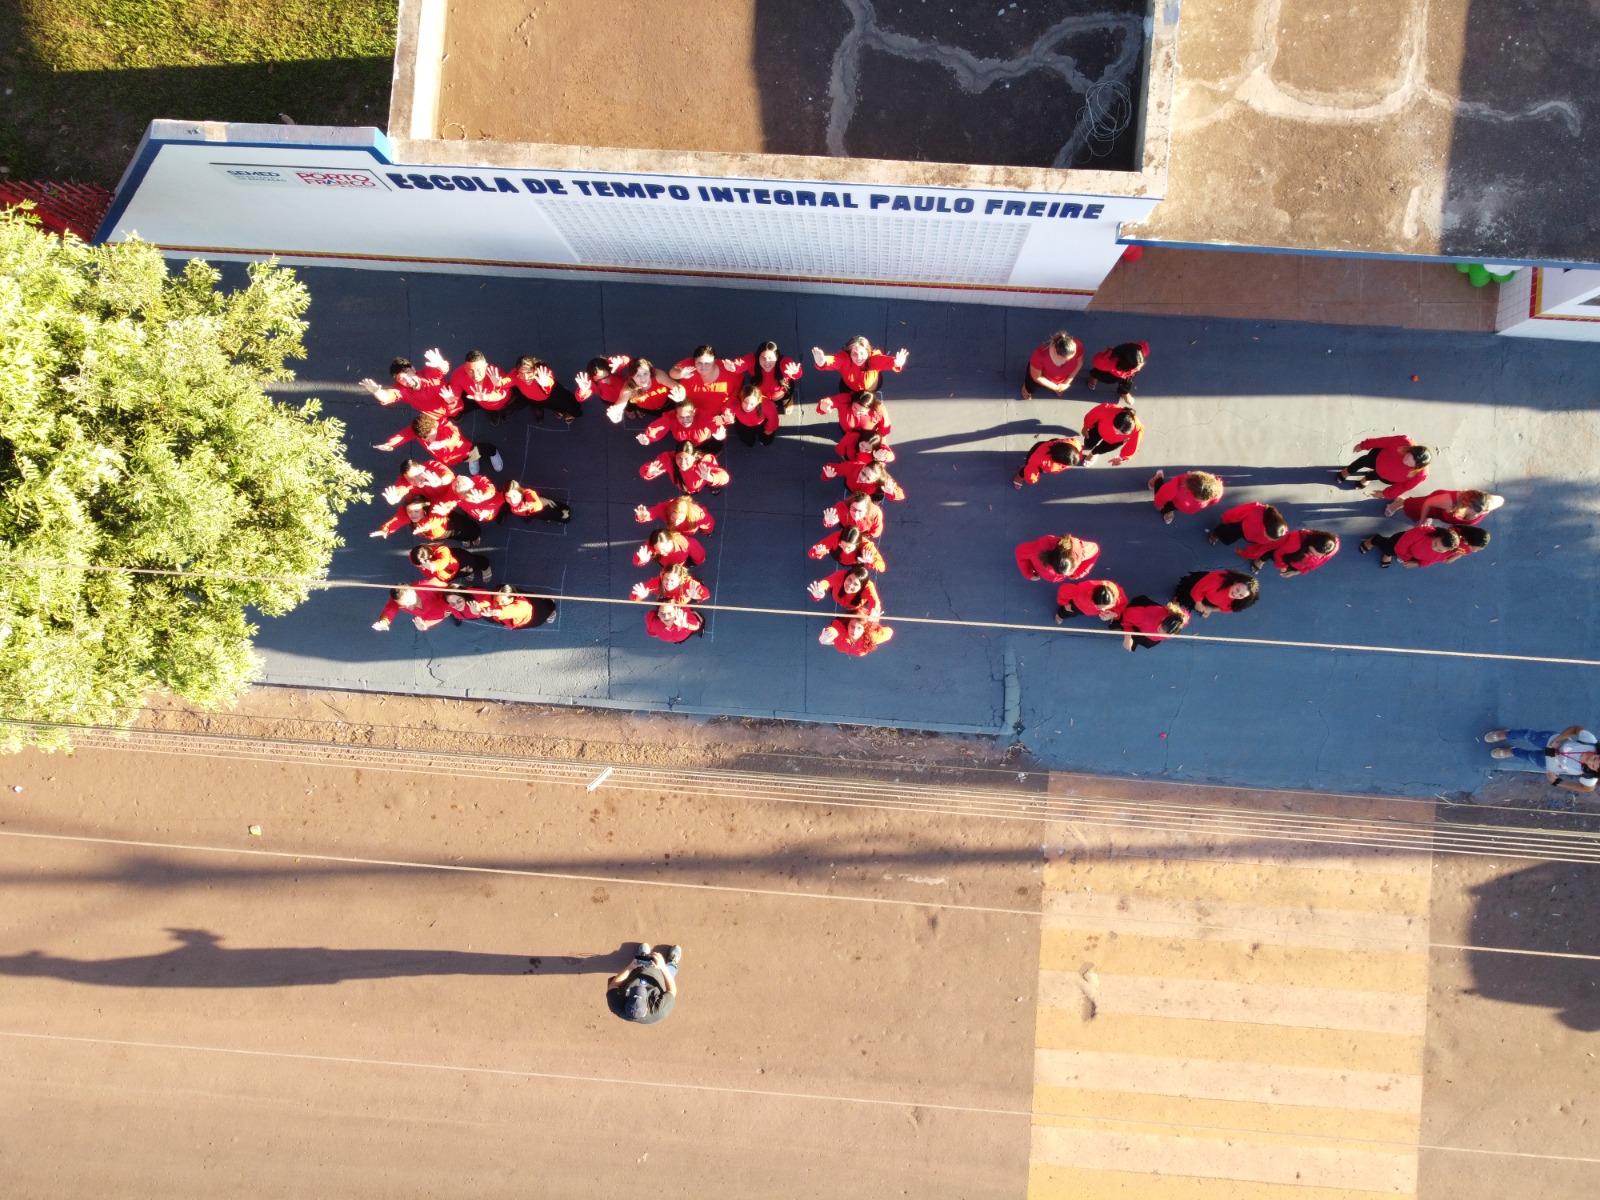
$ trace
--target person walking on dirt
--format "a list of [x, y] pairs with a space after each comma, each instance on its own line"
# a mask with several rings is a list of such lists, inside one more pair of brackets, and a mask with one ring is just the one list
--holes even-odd
[[639, 943], [632, 964], [607, 980], [607, 1005], [613, 1013], [624, 1020], [647, 1024], [659, 1022], [669, 1015], [675, 1005], [677, 991], [676, 980], [682, 951], [680, 946], [668, 946], [665, 952], [653, 949], [649, 943]]

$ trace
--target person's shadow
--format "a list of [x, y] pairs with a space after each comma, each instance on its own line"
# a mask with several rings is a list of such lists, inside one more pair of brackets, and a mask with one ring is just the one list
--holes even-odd
[[1600, 932], [1593, 917], [1596, 897], [1600, 895], [1600, 868], [1593, 863], [1542, 863], [1495, 878], [1472, 889], [1473, 901], [1469, 945], [1513, 951], [1509, 953], [1480, 950], [1468, 954], [1474, 982], [1473, 994], [1501, 1002], [1555, 1009], [1563, 1025], [1581, 1032], [1600, 1032]]
[[634, 942], [605, 953], [578, 955], [521, 955], [414, 949], [343, 950], [319, 947], [228, 948], [219, 935], [199, 929], [168, 929], [179, 945], [162, 953], [96, 960], [59, 957], [35, 951], [0, 958], [0, 976], [54, 978], [76, 983], [111, 987], [245, 988], [329, 985], [352, 979], [378, 979], [440, 975], [568, 975], [592, 973], [612, 974], [631, 961]]

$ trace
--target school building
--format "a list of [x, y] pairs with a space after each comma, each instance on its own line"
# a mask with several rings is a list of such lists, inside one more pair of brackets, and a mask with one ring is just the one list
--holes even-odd
[[[1460, 264], [1465, 273], [1429, 274], [1444, 311], [1467, 311], [1474, 280], [1503, 279], [1475, 297], [1486, 326], [1508, 335], [1600, 341], [1600, 212], [1593, 199], [1600, 106], [1600, 17], [1591, 6], [1528, 6], [1513, 0], [1188, 0], [940, 0], [709, 0], [693, 5], [616, 1], [402, 0], [388, 129], [154, 121], [123, 178], [99, 238], [143, 237], [175, 255], [333, 263], [364, 268], [680, 281], [1083, 309], [1112, 284], [1130, 245], [1148, 249], [1154, 276], [1179, 263], [1202, 294], [1209, 265], [1249, 252], [1323, 260], [1331, 307], [1356, 305], [1376, 325], [1399, 306], [1374, 263]], [[1220, 295], [1217, 315], [1243, 315], [1250, 295]], [[1219, 273], [1218, 293], [1242, 290]]]

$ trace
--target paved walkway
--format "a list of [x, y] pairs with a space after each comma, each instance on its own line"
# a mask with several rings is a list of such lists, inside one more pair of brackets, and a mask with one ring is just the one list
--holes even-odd
[[[366, 449], [405, 421], [352, 386], [394, 356], [440, 345], [453, 360], [474, 345], [499, 362], [536, 351], [568, 378], [592, 353], [621, 351], [672, 361], [704, 339], [737, 354], [772, 336], [791, 352], [865, 333], [882, 346], [911, 348], [913, 365], [886, 385], [908, 503], [890, 506], [883, 591], [891, 617], [955, 621], [953, 626], [898, 623], [895, 643], [865, 662], [815, 644], [822, 616], [714, 612], [705, 638], [675, 649], [645, 637], [640, 607], [578, 599], [620, 600], [642, 575], [628, 560], [642, 533], [631, 510], [669, 493], [637, 477], [644, 450], [593, 411], [576, 429], [467, 419], [467, 434], [502, 445], [509, 475], [571, 501], [577, 516], [567, 529], [502, 528], [490, 539], [500, 578], [565, 597], [554, 627], [517, 636], [495, 628], [369, 631], [383, 598], [376, 590], [330, 590], [286, 619], [264, 622], [260, 640], [268, 682], [717, 714], [831, 720], [1016, 736], [1051, 769], [1273, 786], [1415, 794], [1476, 787], [1485, 777], [1475, 735], [1491, 724], [1561, 724], [1598, 708], [1600, 685], [1592, 668], [1469, 657], [1484, 652], [1600, 660], [1592, 548], [1600, 454], [1591, 402], [1595, 349], [1461, 335], [1089, 313], [1064, 319], [1092, 349], [1136, 335], [1155, 347], [1137, 399], [1150, 431], [1134, 464], [1077, 471], [1017, 493], [1008, 481], [1035, 438], [1077, 426], [1087, 400], [1021, 402], [1015, 388], [1028, 352], [1064, 318], [1048, 312], [767, 292], [310, 269], [313, 332], [297, 395], [316, 395], [349, 424], [353, 459], [387, 484], [400, 458]], [[1023, 539], [1070, 531], [1103, 543], [1101, 569], [1134, 591], [1164, 594], [1185, 571], [1237, 561], [1205, 543], [1201, 518], [1161, 525], [1143, 487], [1151, 470], [1214, 469], [1236, 499], [1273, 499], [1298, 524], [1327, 527], [1347, 539], [1347, 552], [1315, 577], [1265, 581], [1263, 601], [1250, 613], [1195, 623], [1197, 634], [1465, 652], [1444, 658], [1185, 640], [1130, 657], [1111, 639], [1053, 627], [1051, 589], [1018, 576], [1010, 552]], [[806, 408], [794, 412], [773, 448], [726, 452], [734, 483], [711, 505], [719, 522], [704, 575], [719, 605], [818, 611], [803, 587], [823, 572], [805, 554], [839, 488], [818, 478], [836, 428]], [[1330, 486], [1327, 473], [1360, 437], [1400, 430], [1440, 448], [1440, 485], [1491, 487], [1511, 500], [1491, 521], [1495, 544], [1472, 560], [1429, 571], [1383, 571], [1353, 543], [1381, 525], [1379, 505]], [[388, 513], [377, 506], [349, 514], [333, 578], [389, 584], [412, 578], [403, 543], [365, 537]], [[801, 394], [814, 400], [822, 387], [809, 372]]]

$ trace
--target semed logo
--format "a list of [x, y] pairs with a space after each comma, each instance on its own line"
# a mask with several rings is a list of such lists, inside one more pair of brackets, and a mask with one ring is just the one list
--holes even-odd
[[267, 168], [224, 167], [223, 170], [226, 175], [238, 182], [251, 183], [283, 184], [291, 181], [282, 172]]

